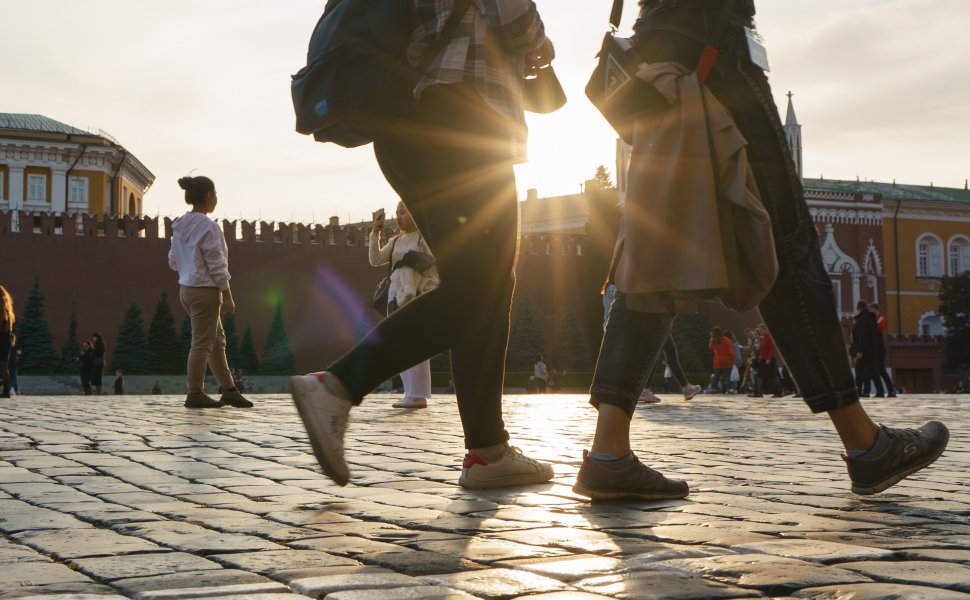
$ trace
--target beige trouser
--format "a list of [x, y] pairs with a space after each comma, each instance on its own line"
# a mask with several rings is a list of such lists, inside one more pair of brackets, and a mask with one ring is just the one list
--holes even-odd
[[203, 392], [207, 363], [220, 387], [224, 389], [234, 388], [234, 384], [226, 358], [226, 340], [220, 317], [222, 294], [218, 288], [180, 286], [180, 302], [190, 318], [192, 334], [191, 346], [187, 363], [187, 387], [189, 392]]

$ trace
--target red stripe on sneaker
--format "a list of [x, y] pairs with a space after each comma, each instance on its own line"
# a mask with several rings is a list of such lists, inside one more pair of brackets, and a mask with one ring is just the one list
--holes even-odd
[[473, 453], [469, 453], [464, 456], [463, 467], [465, 469], [469, 469], [476, 464], [484, 466], [490, 464], [478, 455]]
[[326, 372], [318, 372], [314, 373], [310, 373], [309, 375], [315, 377], [318, 381], [320, 383], [324, 383], [324, 381], [326, 377]]

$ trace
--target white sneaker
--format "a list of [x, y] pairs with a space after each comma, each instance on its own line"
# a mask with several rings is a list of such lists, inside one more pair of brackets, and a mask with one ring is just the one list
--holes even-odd
[[660, 398], [649, 389], [644, 389], [640, 396], [639, 401], [641, 403], [657, 403], [661, 402], [661, 398]]
[[511, 446], [506, 446], [505, 452], [500, 460], [490, 463], [486, 461], [479, 455], [472, 453], [466, 454], [463, 464], [462, 474], [459, 479], [459, 486], [470, 489], [488, 489], [519, 485], [539, 484], [547, 482], [555, 475], [551, 465], [525, 456], [519, 448]]
[[349, 470], [344, 457], [344, 437], [349, 420], [349, 415], [352, 405], [350, 401], [331, 393], [323, 383], [326, 377], [333, 377], [328, 373], [316, 373], [303, 376], [290, 377], [290, 387], [294, 402], [305, 427], [314, 454], [324, 473], [339, 485], [344, 486], [349, 482]]
[[684, 388], [683, 392], [685, 400], [690, 400], [696, 396], [703, 391], [701, 386], [688, 383]]
[[393, 408], [407, 408], [411, 409], [416, 408], [427, 408], [427, 402], [426, 398], [409, 397], [407, 396], [391, 404]]

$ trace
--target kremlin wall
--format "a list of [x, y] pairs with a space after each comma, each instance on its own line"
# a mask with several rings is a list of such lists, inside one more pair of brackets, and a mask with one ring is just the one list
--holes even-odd
[[[167, 266], [171, 220], [127, 215], [112, 219], [102, 215], [0, 211], [0, 281], [12, 294], [19, 314], [38, 276], [45, 303], [46, 318], [58, 350], [66, 340], [72, 304], [76, 307], [78, 334], [83, 340], [96, 330], [105, 335], [111, 362], [111, 350], [126, 308], [134, 301], [141, 309], [146, 328], [162, 292], [166, 292], [177, 329], [186, 315], [178, 303], [177, 273]], [[293, 349], [298, 373], [321, 369], [351, 346], [378, 317], [368, 305], [375, 286], [387, 270], [368, 265], [367, 225], [342, 225], [334, 218], [326, 225], [313, 225], [240, 221], [221, 221], [228, 248], [238, 335], [251, 326], [256, 351], [261, 352], [278, 299], [282, 300], [284, 324]], [[534, 306], [545, 340], [555, 340], [567, 309], [584, 316], [581, 326], [594, 354], [598, 344], [602, 315], [598, 281], [606, 271], [612, 240], [605, 251], [584, 250], [576, 235], [537, 235], [524, 235], [517, 270], [517, 303], [527, 296]], [[545, 351], [552, 365], [557, 364], [554, 349]]]

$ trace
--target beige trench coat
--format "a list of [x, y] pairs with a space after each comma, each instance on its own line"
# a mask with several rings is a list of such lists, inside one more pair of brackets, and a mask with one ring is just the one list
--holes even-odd
[[697, 300], [717, 300], [734, 310], [746, 310], [757, 305], [771, 289], [778, 272], [769, 216], [762, 203], [745, 151], [746, 143], [728, 111], [698, 80], [696, 74], [673, 62], [644, 65], [638, 76], [656, 87], [670, 102], [671, 107], [636, 121], [624, 212], [613, 269], [617, 288], [626, 294], [629, 309], [645, 312], [695, 312]]

